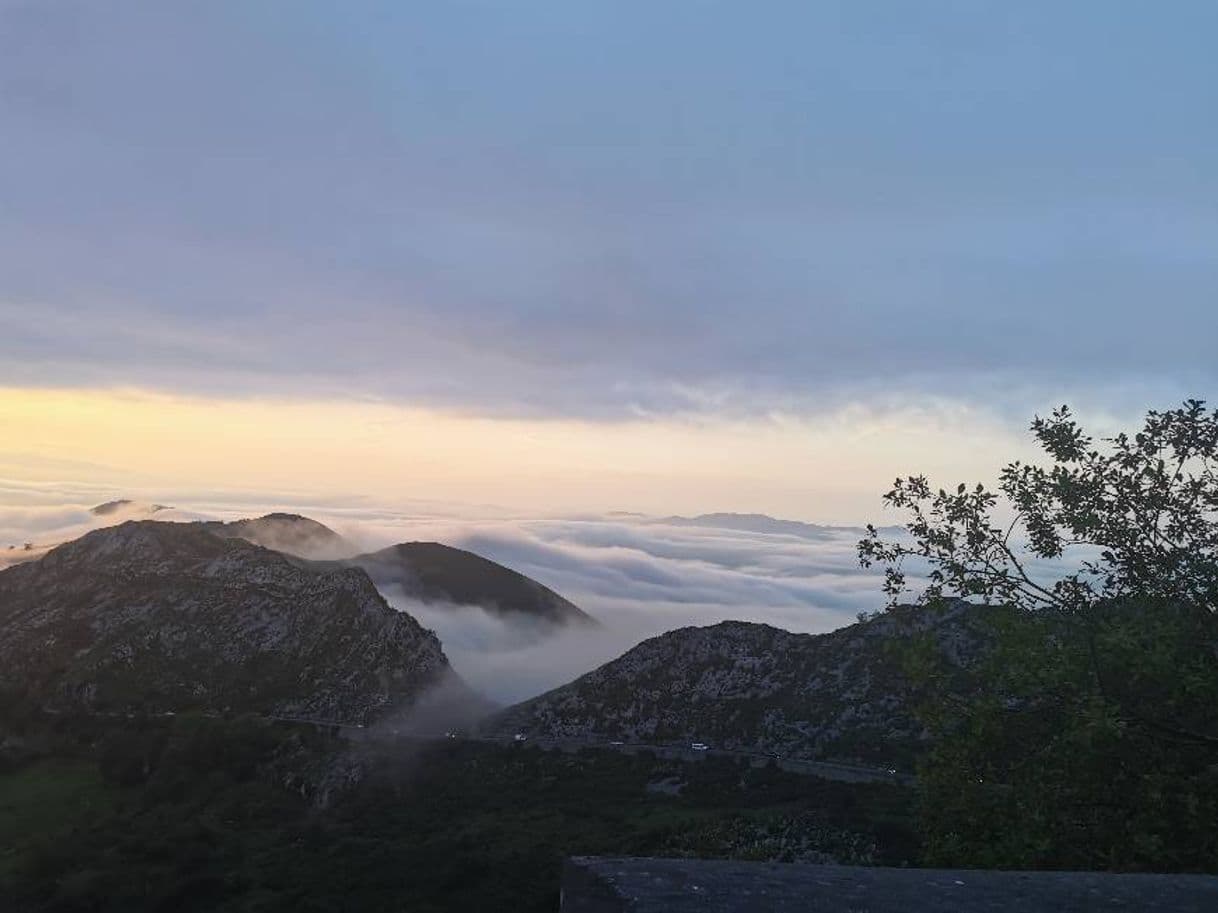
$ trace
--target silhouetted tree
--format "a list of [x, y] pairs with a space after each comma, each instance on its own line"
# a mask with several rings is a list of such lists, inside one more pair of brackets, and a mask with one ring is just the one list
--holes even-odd
[[886, 591], [895, 604], [910, 590], [907, 573], [923, 576], [922, 602], [952, 594], [1006, 608], [991, 615], [993, 646], [963, 687], [926, 644], [910, 645], [910, 667], [930, 687], [924, 717], [937, 739], [922, 768], [922, 817], [929, 860], [946, 864], [1191, 869], [1218, 870], [1218, 699], [1218, 414], [1192, 399], [1176, 410], [1148, 413], [1142, 430], [1093, 442], [1064, 406], [1030, 428], [1052, 463], [1047, 467], [1013, 462], [1003, 469], [997, 493], [981, 485], [935, 490], [922, 475], [898, 479], [884, 501], [908, 514], [905, 537], [885, 538], [872, 526], [858, 548], [863, 566], [883, 565]]

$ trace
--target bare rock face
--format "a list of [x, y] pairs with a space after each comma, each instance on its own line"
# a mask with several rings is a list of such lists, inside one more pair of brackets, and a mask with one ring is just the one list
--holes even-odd
[[835, 759], [887, 764], [907, 764], [925, 734], [914, 716], [915, 698], [894, 647], [903, 638], [928, 632], [950, 662], [965, 666], [981, 651], [985, 636], [976, 607], [960, 601], [940, 609], [906, 607], [824, 635], [795, 634], [762, 624], [730, 621], [711, 626], [679, 629], [645, 641], [611, 662], [569, 684], [502, 712], [487, 725], [490, 729], [539, 737], [621, 741], [653, 745], [707, 743], [713, 748], [779, 755], [791, 759]]
[[87, 709], [97, 712], [237, 711], [358, 723], [411, 706], [429, 687], [454, 677], [436, 637], [407, 614], [391, 610], [361, 569], [310, 566], [240, 539], [217, 536], [204, 525], [142, 521], [99, 530], [52, 550], [42, 559], [0, 571], [0, 687], [52, 709]]

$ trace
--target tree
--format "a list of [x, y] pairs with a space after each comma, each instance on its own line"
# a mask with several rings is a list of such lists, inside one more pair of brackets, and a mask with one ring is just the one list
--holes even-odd
[[909, 590], [909, 570], [924, 575], [921, 602], [951, 595], [991, 604], [992, 648], [964, 686], [919, 650], [910, 648], [930, 695], [923, 714], [936, 739], [922, 769], [922, 815], [929, 860], [946, 864], [1218, 870], [1218, 663], [1218, 413], [1191, 399], [1178, 409], [1147, 414], [1142, 430], [1093, 442], [1064, 406], [1030, 428], [1052, 463], [1049, 467], [1012, 462], [1002, 470], [997, 493], [981, 485], [935, 490], [922, 475], [897, 480], [884, 502], [907, 513], [906, 536], [887, 540], [872, 526], [858, 547], [862, 565], [885, 567], [885, 589], [894, 604]]

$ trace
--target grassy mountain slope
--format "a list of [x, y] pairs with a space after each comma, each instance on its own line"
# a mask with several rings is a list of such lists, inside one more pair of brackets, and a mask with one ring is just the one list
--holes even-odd
[[345, 563], [364, 569], [379, 586], [398, 586], [407, 596], [427, 602], [445, 602], [460, 605], [477, 605], [505, 619], [520, 618], [556, 625], [569, 624], [596, 624], [595, 620], [572, 603], [535, 580], [473, 553], [434, 542], [409, 542], [354, 558]]

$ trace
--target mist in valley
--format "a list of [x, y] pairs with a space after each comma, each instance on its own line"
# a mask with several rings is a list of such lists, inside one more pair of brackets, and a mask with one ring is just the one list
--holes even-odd
[[[553, 626], [541, 620], [497, 614], [492, 607], [421, 601], [395, 586], [381, 587], [385, 600], [436, 633], [455, 671], [471, 686], [497, 704], [511, 704], [562, 685], [614, 658], [645, 639], [681, 627], [731, 620], [755, 621], [798, 632], [824, 632], [851, 623], [860, 611], [874, 611], [884, 603], [877, 577], [859, 569], [855, 549], [860, 529], [719, 516], [701, 520], [629, 514], [538, 516], [492, 508], [422, 502], [395, 507], [359, 503], [263, 502], [219, 492], [190, 501], [160, 493], [137, 496], [100, 516], [90, 509], [107, 499], [91, 489], [78, 491], [66, 485], [22, 490], [27, 503], [0, 508], [0, 542], [35, 542], [40, 552], [94, 529], [130, 520], [173, 521], [236, 520], [278, 511], [297, 513], [322, 523], [345, 538], [351, 556], [410, 541], [436, 541], [476, 553], [543, 583], [593, 616], [600, 625]], [[29, 560], [19, 548], [0, 552], [0, 560]]]

